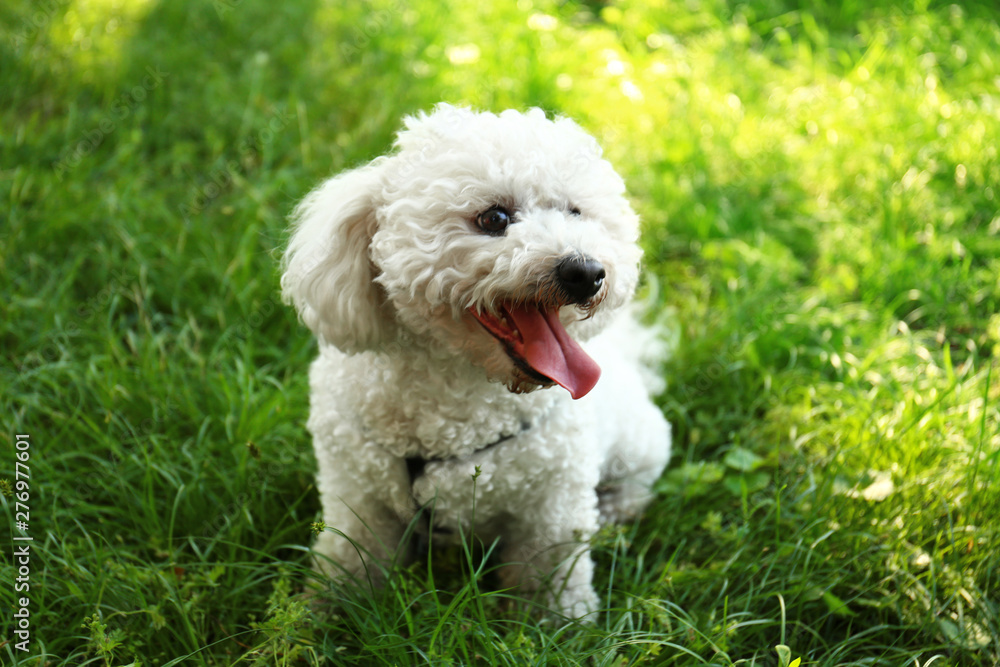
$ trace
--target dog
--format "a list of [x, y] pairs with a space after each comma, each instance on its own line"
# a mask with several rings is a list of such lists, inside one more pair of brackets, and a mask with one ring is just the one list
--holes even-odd
[[319, 357], [311, 364], [309, 429], [314, 441], [325, 530], [313, 545], [317, 569], [339, 581], [365, 575], [373, 561], [392, 562], [406, 528], [421, 508], [433, 507], [433, 534], [475, 534], [501, 543], [501, 582], [542, 596], [545, 606], [570, 618], [584, 618], [599, 609], [588, 542], [603, 523], [634, 518], [646, 505], [670, 455], [670, 426], [650, 397], [663, 386], [655, 370], [660, 347], [656, 335], [638, 325], [629, 305], [639, 277], [639, 221], [625, 197], [625, 186], [593, 138], [567, 117], [550, 118], [540, 109], [493, 114], [440, 103], [432, 112], [406, 117], [392, 153], [323, 182], [296, 207], [282, 267], [281, 293], [319, 340]]

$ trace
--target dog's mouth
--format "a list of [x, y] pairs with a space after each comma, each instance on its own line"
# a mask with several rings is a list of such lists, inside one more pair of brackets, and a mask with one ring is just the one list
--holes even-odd
[[501, 342], [517, 366], [540, 384], [556, 383], [568, 390], [574, 399], [582, 398], [594, 388], [601, 374], [600, 367], [568, 333], [559, 318], [559, 307], [546, 308], [537, 304], [528, 303], [522, 305], [502, 304], [496, 316], [473, 307], [468, 310], [489, 333]]

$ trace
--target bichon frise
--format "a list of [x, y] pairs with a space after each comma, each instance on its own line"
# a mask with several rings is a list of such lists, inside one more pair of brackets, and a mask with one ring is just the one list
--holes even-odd
[[625, 312], [639, 277], [638, 219], [623, 195], [626, 188], [593, 139], [569, 118], [548, 119], [543, 111], [483, 113], [442, 104], [431, 113], [405, 119], [394, 153], [324, 182], [298, 205], [280, 279], [284, 296], [319, 339], [320, 354], [310, 368], [311, 410], [307, 426], [314, 438], [324, 522], [333, 530], [322, 533], [314, 546], [319, 569], [338, 578], [363, 574], [369, 559], [390, 561], [408, 524], [420, 508], [432, 506], [434, 534], [472, 530], [487, 540], [501, 538], [504, 583], [544, 592], [546, 603], [569, 617], [581, 617], [597, 609], [588, 544], [601, 523], [635, 516], [645, 506], [670, 454], [670, 427], [649, 397], [658, 382], [642, 361], [656, 339]]

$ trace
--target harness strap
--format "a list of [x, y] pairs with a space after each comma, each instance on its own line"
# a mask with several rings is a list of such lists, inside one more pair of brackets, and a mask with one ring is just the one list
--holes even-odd
[[[422, 475], [428, 463], [455, 460], [460, 457], [437, 457], [427, 458], [416, 456], [405, 458], [411, 486]], [[518, 433], [505, 435], [493, 442], [482, 447], [467, 455], [468, 456], [489, 450], [512, 438], [523, 433], [530, 428], [530, 424], [522, 423], [522, 429]]]
[[[417, 553], [423, 553], [429, 546], [433, 534], [448, 535], [453, 532], [448, 529], [432, 525], [431, 515], [433, 511], [430, 506], [419, 506], [418, 511], [421, 530], [418, 531]], [[411, 493], [414, 483], [423, 473], [428, 463], [456, 460], [460, 457], [443, 457], [427, 458], [415, 456], [405, 458], [410, 483]], [[531, 423], [522, 421], [520, 431], [500, 437], [499, 439], [476, 450], [467, 456], [489, 450], [514, 437], [522, 434], [531, 428]]]

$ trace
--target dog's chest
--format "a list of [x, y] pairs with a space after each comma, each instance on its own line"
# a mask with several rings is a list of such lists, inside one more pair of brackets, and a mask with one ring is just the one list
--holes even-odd
[[376, 380], [363, 389], [346, 392], [343, 398], [352, 403], [352, 412], [359, 418], [365, 436], [396, 456], [403, 458], [417, 456], [432, 459], [467, 455], [503, 438], [522, 431], [525, 423], [530, 423], [549, 408], [554, 398], [545, 392], [523, 395], [510, 394], [503, 385], [487, 382], [480, 371], [450, 368], [420, 368], [400, 367], [375, 357], [368, 365], [366, 375]]

